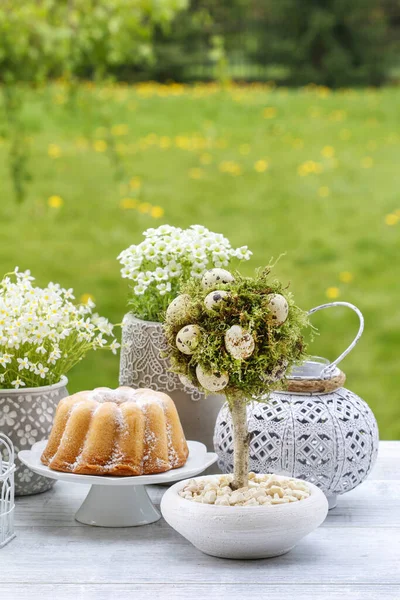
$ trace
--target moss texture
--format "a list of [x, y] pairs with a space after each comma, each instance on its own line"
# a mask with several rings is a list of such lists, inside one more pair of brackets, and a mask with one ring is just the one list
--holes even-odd
[[[221, 393], [225, 394], [229, 400], [239, 396], [248, 400], [258, 399], [267, 393], [282, 386], [282, 377], [293, 365], [303, 361], [306, 356], [306, 346], [301, 332], [309, 325], [307, 313], [296, 306], [292, 294], [278, 280], [271, 278], [271, 266], [256, 272], [253, 278], [243, 276], [238, 272], [233, 273], [236, 281], [226, 284], [218, 284], [217, 289], [229, 292], [229, 297], [220, 302], [214, 310], [207, 310], [204, 304], [204, 298], [214, 289], [204, 289], [200, 279], [192, 279], [182, 284], [180, 292], [190, 296], [192, 302], [185, 315], [173, 320], [166, 320], [164, 327], [170, 351], [170, 357], [173, 371], [187, 376], [195, 387], [201, 387], [196, 377], [195, 370], [198, 363], [206, 372], [219, 373], [229, 373], [229, 383]], [[225, 333], [232, 325], [239, 325], [250, 332], [255, 341], [255, 350], [249, 358], [242, 360], [234, 359], [227, 351], [225, 345]], [[201, 330], [201, 336], [198, 344], [191, 355], [182, 354], [176, 347], [176, 337], [181, 328], [189, 324], [197, 324]], [[277, 326], [269, 309], [269, 295], [275, 293], [282, 294], [287, 300], [289, 307], [288, 317], [282, 325]]]

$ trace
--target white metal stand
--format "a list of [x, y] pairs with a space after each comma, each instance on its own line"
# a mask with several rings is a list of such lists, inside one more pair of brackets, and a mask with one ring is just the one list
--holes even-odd
[[50, 478], [84, 484], [92, 484], [88, 494], [75, 516], [76, 520], [85, 524], [106, 527], [127, 527], [145, 525], [157, 521], [161, 516], [149, 498], [145, 486], [151, 484], [170, 483], [195, 476], [201, 473], [216, 461], [217, 457], [215, 453], [207, 452], [206, 445], [193, 441], [189, 441], [189, 458], [183, 467], [159, 474], [127, 477], [117, 477], [84, 475], [54, 471], [41, 463], [40, 457], [48, 441], [44, 440], [35, 444], [30, 451], [21, 451], [18, 456], [21, 461], [33, 471]]
[[14, 528], [14, 473], [15, 469], [14, 456], [14, 448], [10, 439], [5, 435], [0, 432], [0, 549], [15, 537]]

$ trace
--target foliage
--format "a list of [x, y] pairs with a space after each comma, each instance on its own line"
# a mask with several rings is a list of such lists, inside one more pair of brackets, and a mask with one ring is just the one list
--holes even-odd
[[214, 233], [199, 225], [193, 225], [185, 230], [167, 225], [163, 225], [156, 229], [152, 228], [147, 230], [143, 234], [145, 239], [140, 244], [131, 246], [120, 254], [118, 258], [123, 266], [121, 270], [122, 277], [127, 278], [134, 282], [129, 304], [134, 315], [140, 318], [150, 321], [161, 321], [161, 316], [171, 301], [176, 297], [181, 279], [185, 280], [191, 277], [199, 278], [209, 266], [228, 266], [233, 258], [248, 260], [252, 254], [246, 246], [235, 249], [231, 247], [230, 241], [221, 234]]
[[29, 271], [22, 273], [16, 268], [14, 272], [5, 276], [0, 283], [0, 387], [4, 389], [26, 387], [34, 387], [58, 383], [60, 379], [92, 349], [111, 348], [114, 353], [119, 345], [115, 340], [109, 346], [104, 336], [112, 336], [112, 327], [107, 320], [92, 313], [93, 301], [76, 307], [70, 300], [74, 298], [72, 289], [64, 289], [57, 284], [51, 283], [44, 289], [32, 286], [34, 280]]
[[224, 78], [233, 78], [269, 80], [278, 76], [281, 82], [292, 85], [315, 83], [337, 87], [353, 85], [376, 85], [386, 81], [396, 53], [397, 24], [392, 5], [385, 0], [356, 0], [350, 3], [345, 0], [329, 0], [323, 3], [318, 0], [245, 0], [198, 0], [191, 2], [189, 10], [178, 13], [168, 32], [158, 30], [155, 37], [155, 61], [150, 65], [143, 65], [138, 68], [144, 76], [159, 79], [189, 80], [195, 78], [220, 79], [221, 63], [215, 60], [215, 40], [224, 50]]
[[[214, 310], [205, 309], [204, 299], [213, 288], [204, 288], [200, 279], [192, 278], [181, 286], [181, 293], [189, 295], [191, 302], [189, 308], [182, 317], [166, 320], [164, 328], [168, 343], [173, 371], [188, 377], [195, 387], [200, 387], [196, 375], [196, 368], [199, 364], [206, 373], [228, 374], [229, 381], [223, 392], [229, 398], [241, 397], [247, 400], [258, 399], [263, 395], [280, 386], [280, 382], [286, 371], [306, 357], [305, 346], [302, 331], [308, 324], [307, 314], [296, 306], [292, 294], [286, 290], [279, 281], [270, 277], [270, 267], [257, 272], [254, 278], [242, 276], [239, 272], [234, 272], [235, 281], [227, 284], [218, 284], [218, 290], [227, 291], [229, 295], [217, 304]], [[245, 360], [235, 359], [225, 348], [225, 333], [233, 325], [239, 325], [252, 336], [255, 342], [255, 351]], [[176, 345], [176, 337], [181, 328], [190, 324], [197, 324], [201, 330], [200, 338], [191, 355], [180, 352]], [[283, 294], [289, 305], [289, 314], [284, 323], [279, 326], [275, 325], [269, 304], [269, 294]]]
[[26, 140], [27, 134], [21, 112], [24, 101], [24, 89], [20, 83], [42, 84], [50, 78], [64, 77], [70, 84], [72, 94], [76, 85], [74, 78], [88, 75], [100, 81], [110, 76], [110, 70], [128, 61], [130, 65], [142, 64], [152, 60], [152, 37], [155, 26], [165, 28], [177, 12], [186, 6], [186, 0], [72, 0], [4, 0], [0, 6], [0, 79], [2, 86], [4, 107], [8, 117], [8, 126], [5, 131], [10, 143], [9, 162], [16, 200], [22, 203], [26, 194], [26, 185], [30, 178], [28, 167], [29, 150]]
[[335, 87], [354, 85], [379, 85], [385, 80], [391, 56], [386, 17], [381, 0], [354, 0], [350, 3], [346, 0], [329, 0], [323, 3], [318, 0], [302, 0], [300, 10], [298, 0], [282, 0], [278, 2], [268, 2], [262, 20], [265, 25], [269, 25], [269, 35], [260, 39], [260, 47], [254, 56], [257, 61], [282, 63], [289, 68], [289, 79], [292, 84], [316, 83]]

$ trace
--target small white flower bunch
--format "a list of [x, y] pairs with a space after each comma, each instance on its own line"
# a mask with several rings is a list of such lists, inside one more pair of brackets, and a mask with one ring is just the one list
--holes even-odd
[[[119, 345], [112, 334], [113, 326], [104, 318], [92, 313], [94, 304], [90, 299], [87, 304], [76, 305], [71, 302], [74, 298], [72, 289], [65, 289], [56, 283], [49, 283], [46, 288], [33, 287], [34, 280], [29, 271], [19, 273], [18, 266], [14, 272], [6, 275], [0, 283], [0, 388], [34, 387], [54, 384], [85, 356], [90, 349], [109, 348], [115, 353]], [[112, 338], [111, 344], [107, 338]]]
[[228, 239], [221, 234], [212, 232], [200, 225], [193, 225], [186, 230], [168, 225], [163, 225], [156, 229], [150, 228], [143, 233], [144, 239], [140, 244], [131, 246], [119, 254], [118, 259], [122, 265], [121, 273], [123, 278], [127, 278], [133, 281], [132, 294], [130, 304], [132, 311], [136, 316], [149, 321], [161, 321], [163, 312], [178, 292], [180, 279], [186, 280], [190, 277], [200, 278], [206, 269], [214, 267], [226, 267], [231, 263], [232, 259], [249, 260], [252, 254], [248, 247], [232, 248]]

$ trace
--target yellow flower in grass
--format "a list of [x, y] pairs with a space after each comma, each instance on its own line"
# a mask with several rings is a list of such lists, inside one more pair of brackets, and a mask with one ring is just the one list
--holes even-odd
[[129, 129], [127, 124], [118, 124], [111, 127], [111, 131], [112, 135], [116, 136], [120, 136], [127, 135]]
[[90, 301], [94, 302], [94, 297], [92, 294], [88, 293], [84, 293], [80, 298], [80, 303], [83, 304], [88, 304], [89, 300]]
[[153, 206], [150, 211], [151, 216], [154, 218], [160, 218], [164, 215], [164, 211], [165, 212], [163, 208], [159, 206]]
[[386, 225], [391, 226], [395, 225], [399, 222], [400, 218], [400, 217], [398, 214], [394, 213], [389, 213], [391, 214], [386, 215], [385, 220]]
[[348, 271], [342, 271], [341, 273], [340, 271], [339, 277], [340, 281], [344, 283], [350, 283], [353, 281], [353, 277], [354, 278], [352, 273]]
[[220, 172], [225, 173], [232, 174], [230, 175], [236, 176], [240, 175], [242, 173], [242, 169], [240, 165], [234, 161], [229, 161], [225, 160], [220, 163], [218, 169], [219, 167]]
[[62, 151], [60, 147], [58, 145], [54, 144], [49, 144], [48, 149], [48, 156], [55, 159], [60, 157], [62, 153]]
[[192, 179], [200, 179], [203, 177], [204, 171], [200, 168], [193, 168], [189, 169], [189, 177]]
[[103, 140], [96, 140], [93, 145], [94, 150], [97, 152], [101, 153], [106, 151], [107, 149], [107, 143]]
[[331, 146], [326, 146], [322, 149], [321, 153], [323, 157], [327, 158], [331, 158], [335, 155], [335, 151], [333, 147]]
[[268, 107], [263, 110], [263, 117], [266, 119], [271, 119], [276, 117], [277, 113], [277, 109], [274, 107]]
[[268, 168], [269, 165], [267, 160], [261, 159], [257, 161], [256, 161], [254, 165], [254, 169], [259, 173], [261, 173], [265, 172]]
[[140, 177], [136, 176], [135, 176], [130, 179], [129, 185], [132, 190], [137, 190], [141, 188], [142, 182]]
[[361, 162], [362, 167], [368, 169], [366, 168], [370, 168], [373, 166], [374, 162], [373, 158], [369, 156], [367, 156], [363, 158]]
[[340, 293], [339, 288], [337, 287], [328, 287], [325, 292], [328, 299], [335, 299], [339, 297]]
[[306, 176], [313, 173], [317, 174], [322, 173], [323, 169], [321, 164], [311, 160], [308, 160], [303, 163], [299, 166], [297, 170], [299, 175], [302, 176]]
[[137, 199], [129, 198], [125, 198], [120, 201], [120, 205], [121, 209], [125, 210], [134, 209], [138, 207], [139, 203]]
[[59, 196], [57, 195], [53, 195], [48, 198], [48, 205], [50, 208], [54, 208], [57, 209], [62, 207], [64, 203], [63, 199]]
[[144, 203], [140, 203], [137, 208], [138, 208], [138, 211], [143, 214], [151, 212], [152, 206], [150, 203], [146, 202]]
[[329, 196], [330, 194], [330, 190], [328, 186], [320, 186], [318, 190], [318, 194], [319, 196], [324, 198]]
[[329, 88], [325, 86], [318, 86], [317, 89], [317, 96], [321, 98], [325, 98], [329, 96], [331, 92], [330, 88]]

